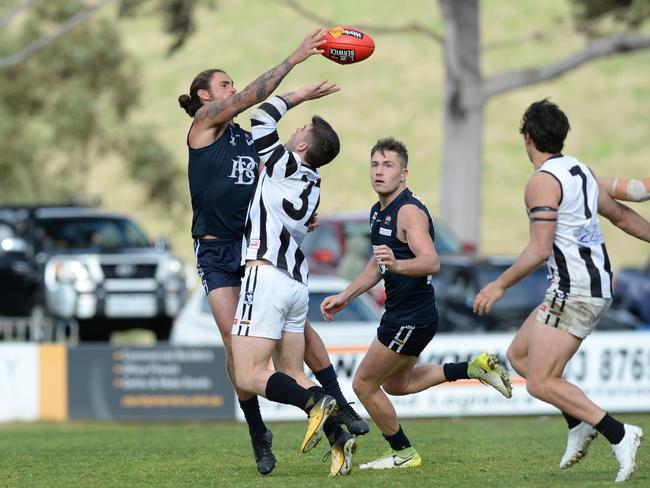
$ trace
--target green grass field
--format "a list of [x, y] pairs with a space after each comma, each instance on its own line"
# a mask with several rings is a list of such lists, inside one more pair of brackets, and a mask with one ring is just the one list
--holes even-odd
[[[602, 437], [596, 439], [587, 458], [569, 470], [561, 471], [557, 466], [564, 449], [566, 431], [564, 419], [553, 417], [514, 417], [409, 420], [403, 422], [404, 429], [423, 458], [423, 467], [414, 469], [368, 472], [355, 469], [349, 477], [328, 478], [329, 460], [321, 462], [326, 447], [320, 445], [310, 454], [300, 455], [297, 450], [303, 434], [304, 423], [270, 423], [274, 433], [274, 451], [278, 460], [277, 468], [268, 478], [257, 475], [245, 425], [228, 422], [164, 422], [141, 423], [115, 422], [23, 423], [0, 424], [0, 487], [228, 487], [232, 486], [273, 487], [347, 486], [354, 487], [384, 486], [499, 487], [559, 487], [612, 486], [618, 467], [615, 459], [609, 457], [610, 447]], [[387, 445], [373, 425], [369, 434], [360, 440], [354, 463], [355, 467], [383, 453]], [[647, 445], [643, 444], [637, 458], [637, 472], [625, 486], [650, 486], [650, 467], [647, 461]], [[650, 414], [620, 415], [622, 420], [640, 425], [650, 433]]]

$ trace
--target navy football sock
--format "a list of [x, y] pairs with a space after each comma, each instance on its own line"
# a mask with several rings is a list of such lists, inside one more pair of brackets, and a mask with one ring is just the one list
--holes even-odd
[[406, 448], [411, 447], [410, 442], [404, 433], [402, 429], [401, 424], [398, 431], [394, 434], [389, 436], [382, 434], [385, 439], [390, 445], [393, 450], [401, 450]]
[[311, 408], [320, 397], [316, 398], [314, 393], [302, 387], [291, 377], [281, 372], [276, 372], [268, 378], [266, 389], [266, 398], [275, 402], [294, 405], [308, 413]]
[[468, 362], [458, 362], [456, 363], [444, 363], [443, 368], [444, 376], [448, 382], [452, 382], [461, 379], [470, 379], [467, 370], [468, 366]]
[[575, 427], [581, 423], [582, 422], [578, 419], [562, 411], [563, 412], [561, 412], [565, 419], [567, 423], [569, 429], [571, 429]]
[[316, 378], [323, 388], [326, 393], [334, 398], [339, 406], [340, 407], [348, 403], [346, 399], [342, 393], [334, 367], [330, 364], [329, 366], [319, 371], [315, 371], [314, 374]]
[[239, 405], [243, 412], [248, 426], [250, 437], [258, 437], [262, 435], [266, 432], [267, 428], [263, 421], [260, 411], [258, 397], [255, 396], [250, 399], [245, 401], [239, 400]]
[[600, 433], [612, 444], [617, 444], [621, 442], [625, 434], [624, 424], [623, 424], [612, 417], [607, 413], [600, 422], [593, 427]]

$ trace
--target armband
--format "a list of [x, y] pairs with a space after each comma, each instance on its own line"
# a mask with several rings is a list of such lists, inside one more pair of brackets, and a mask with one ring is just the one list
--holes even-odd
[[550, 211], [551, 212], [556, 212], [559, 210], [556, 208], [545, 206], [538, 206], [528, 210], [528, 215], [535, 213]]
[[544, 218], [536, 217], [533, 217], [529, 218], [529, 221], [534, 223], [535, 222], [547, 221], [548, 222], [553, 222], [557, 221], [557, 218]]

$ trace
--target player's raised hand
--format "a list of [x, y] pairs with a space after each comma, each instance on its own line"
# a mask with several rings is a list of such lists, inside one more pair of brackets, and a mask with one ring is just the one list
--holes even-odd
[[296, 94], [300, 101], [306, 101], [320, 98], [339, 91], [341, 88], [334, 83], [330, 83], [326, 81], [322, 81], [317, 83], [303, 86], [296, 91]]
[[337, 295], [326, 297], [321, 304], [320, 308], [323, 318], [327, 321], [333, 320], [335, 314], [347, 306], [347, 302], [340, 294]]
[[324, 51], [320, 47], [326, 42], [324, 38], [326, 34], [326, 30], [320, 28], [315, 31], [307, 35], [298, 47], [287, 59], [290, 64], [294, 65], [298, 64], [315, 54], [322, 54]]
[[282, 97], [291, 109], [292, 108], [305, 101], [311, 100], [323, 97], [339, 91], [341, 89], [334, 83], [330, 83], [326, 81], [322, 81], [317, 83], [306, 85], [296, 90], [296, 91], [283, 94]]
[[494, 303], [496, 303], [505, 293], [506, 289], [495, 280], [484, 287], [476, 296], [473, 306], [473, 312], [481, 316], [489, 313]]

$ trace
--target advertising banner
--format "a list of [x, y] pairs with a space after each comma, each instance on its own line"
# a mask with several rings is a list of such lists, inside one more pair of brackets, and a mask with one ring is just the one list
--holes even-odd
[[[598, 405], [610, 412], [650, 411], [650, 333], [640, 332], [597, 332], [588, 337], [567, 367], [565, 378], [579, 386]], [[400, 418], [414, 417], [457, 416], [470, 415], [479, 416], [558, 413], [557, 409], [533, 398], [527, 393], [524, 379], [518, 376], [511, 370], [513, 385], [513, 396], [508, 400], [493, 389], [474, 380], [463, 380], [439, 385], [414, 395], [390, 397]], [[506, 351], [514, 334], [466, 335], [451, 335], [440, 334], [429, 344], [420, 357], [420, 364], [442, 364], [447, 362], [464, 361], [485, 350], [497, 355], [502, 363], [506, 364]], [[356, 401], [355, 408], [362, 414], [368, 416], [352, 390], [352, 379], [368, 345], [351, 345], [346, 347], [333, 347], [329, 349], [331, 360], [336, 369], [342, 390], [348, 401]], [[263, 418], [271, 420], [305, 419], [305, 414], [295, 407], [277, 404], [260, 398]], [[243, 421], [243, 414], [237, 409], [237, 418]]]
[[37, 344], [8, 344], [0, 344], [0, 422], [17, 420], [24, 421], [36, 420], [39, 415], [39, 369], [38, 348]]
[[234, 408], [234, 391], [225, 372], [225, 354], [223, 348], [178, 348], [166, 347], [144, 348], [118, 348], [82, 346], [70, 349], [68, 355], [69, 419], [232, 419]]

